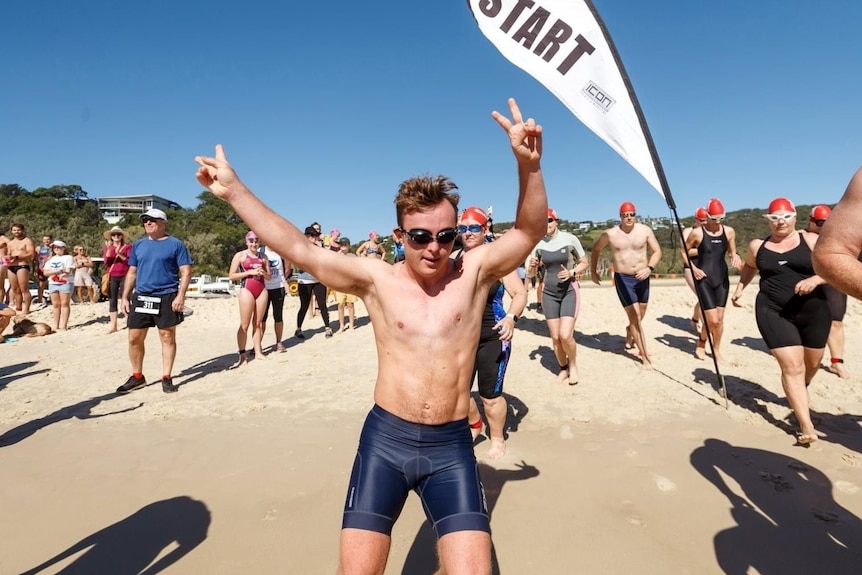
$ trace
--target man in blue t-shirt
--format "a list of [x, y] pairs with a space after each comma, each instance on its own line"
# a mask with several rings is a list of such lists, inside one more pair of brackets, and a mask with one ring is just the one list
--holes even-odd
[[147, 382], [142, 373], [146, 336], [150, 327], [158, 327], [161, 342], [163, 371], [162, 388], [165, 393], [177, 392], [178, 388], [172, 381], [171, 373], [176, 353], [175, 328], [183, 321], [184, 297], [190, 282], [192, 261], [189, 251], [182, 241], [166, 233], [167, 216], [161, 209], [151, 209], [140, 216], [147, 236], [133, 244], [128, 262], [130, 267], [125, 279], [121, 303], [122, 312], [126, 315], [129, 334], [129, 355], [133, 373], [126, 382], [117, 389], [117, 393], [125, 394], [145, 386]]

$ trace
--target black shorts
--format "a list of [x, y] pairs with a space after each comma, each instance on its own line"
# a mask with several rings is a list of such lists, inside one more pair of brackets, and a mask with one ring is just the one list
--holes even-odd
[[183, 322], [184, 316], [182, 311], [178, 312], [172, 311], [171, 304], [179, 292], [158, 296], [148, 296], [144, 294], [133, 293], [130, 302], [130, 310], [127, 321], [127, 328], [132, 329], [143, 329], [154, 327], [161, 329], [169, 329]]
[[402, 509], [410, 490], [414, 490], [420, 497], [428, 519], [439, 537], [457, 531], [482, 531], [490, 533], [489, 519], [472, 444], [472, 438], [466, 419], [439, 425], [424, 425], [406, 421], [375, 405], [367, 416], [361, 435], [346, 497], [342, 527], [373, 531], [389, 535]]
[[811, 297], [801, 298], [793, 305], [789, 305], [782, 309], [777, 309], [762, 291], [757, 296], [755, 307], [756, 323], [765, 343], [769, 349], [793, 346], [801, 346], [814, 349], [825, 348], [831, 327], [831, 318], [825, 297]]
[[283, 323], [283, 308], [285, 296], [285, 287], [280, 288], [268, 289], [268, 303], [262, 319], [263, 323], [267, 322], [270, 306], [273, 310], [274, 323]]

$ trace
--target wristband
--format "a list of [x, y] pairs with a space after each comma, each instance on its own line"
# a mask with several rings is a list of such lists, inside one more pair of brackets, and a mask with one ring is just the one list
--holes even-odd
[[652, 273], [654, 270], [654, 266], [650, 266], [652, 265], [648, 266], [648, 267]]

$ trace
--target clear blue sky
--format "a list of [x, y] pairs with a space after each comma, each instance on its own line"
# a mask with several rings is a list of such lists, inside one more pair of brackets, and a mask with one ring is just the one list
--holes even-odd
[[[194, 178], [194, 155], [210, 153], [220, 141], [243, 180], [274, 209], [301, 227], [318, 220], [326, 231], [337, 226], [356, 243], [372, 228], [386, 235], [395, 224], [392, 199], [400, 181], [422, 173], [445, 173], [460, 185], [463, 205], [494, 205], [496, 221], [512, 220], [517, 193], [515, 167], [506, 137], [489, 115], [512, 95], [545, 129], [544, 168], [551, 206], [570, 221], [612, 218], [622, 200], [633, 200], [642, 215], [668, 215], [664, 200], [632, 168], [576, 120], [545, 88], [504, 59], [479, 31], [464, 0], [406, 1], [245, 1], [55, 2], [4, 2], [0, 10], [4, 31], [0, 101], [0, 181], [30, 188], [79, 183], [91, 196], [156, 193], [193, 208], [201, 189]], [[629, 2], [594, 0], [618, 48], [648, 120], [681, 217], [716, 195], [729, 210], [763, 206], [782, 194], [799, 203], [835, 203], [862, 158], [862, 35], [862, 3], [857, 0], [757, 0]]]

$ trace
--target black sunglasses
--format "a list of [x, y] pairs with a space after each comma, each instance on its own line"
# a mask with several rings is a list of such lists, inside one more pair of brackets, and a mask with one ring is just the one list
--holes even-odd
[[557, 220], [553, 218], [549, 217], [547, 220], [548, 223], [556, 222]]
[[457, 229], [453, 228], [448, 228], [440, 231], [433, 235], [430, 231], [423, 229], [415, 229], [411, 230], [399, 229], [402, 233], [406, 234], [411, 241], [420, 245], [427, 245], [436, 239], [437, 243], [443, 245], [452, 243], [458, 235]]
[[826, 220], [827, 219], [817, 219], [811, 218], [809, 219], [819, 227], [821, 227], [825, 224]]
[[161, 221], [160, 219], [148, 217], [149, 216], [146, 216], [141, 218], [142, 223], [148, 223]]

